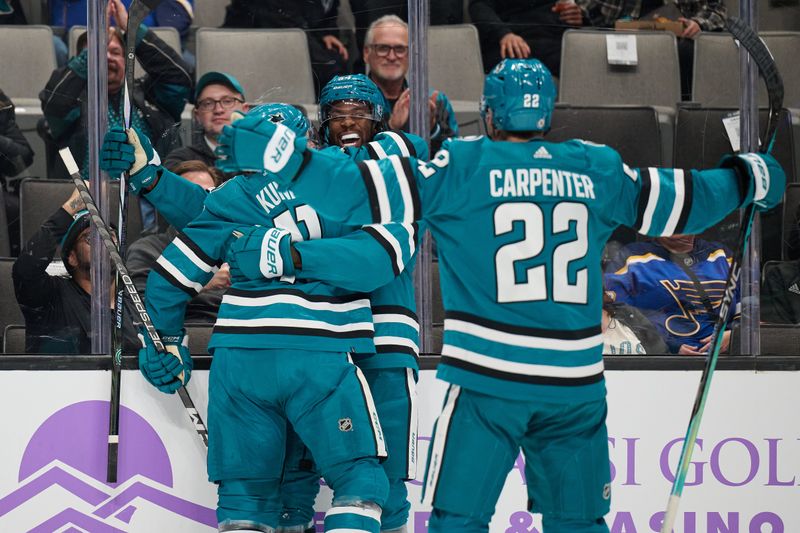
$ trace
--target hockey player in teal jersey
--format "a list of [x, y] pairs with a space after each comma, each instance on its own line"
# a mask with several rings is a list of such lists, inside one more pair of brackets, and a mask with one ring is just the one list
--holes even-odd
[[[377, 459], [385, 456], [385, 444], [369, 390], [361, 372], [349, 362], [350, 354], [374, 354], [372, 315], [367, 295], [313, 281], [298, 280], [292, 285], [280, 282], [295, 275], [288, 242], [347, 234], [354, 253], [365, 254], [365, 247], [378, 252], [360, 283], [376, 287], [392, 279], [414, 252], [398, 247], [388, 254], [385, 243], [367, 232], [325, 221], [268, 178], [260, 175], [238, 176], [207, 196], [202, 213], [189, 223], [159, 259], [148, 281], [147, 304], [154, 322], [176, 356], [163, 359], [148, 345], [140, 355], [140, 367], [147, 380], [164, 392], [172, 392], [189, 378], [192, 361], [183, 341], [183, 311], [187, 297], [205, 283], [242, 227], [261, 226], [261, 236], [251, 231], [247, 237], [270, 249], [255, 266], [256, 274], [245, 265], [232, 264], [233, 285], [224, 297], [210, 345], [215, 357], [209, 385], [209, 478], [219, 484], [218, 520], [222, 531], [275, 531], [281, 509], [280, 488], [288, 421], [310, 448], [324, 477], [335, 491], [334, 503], [326, 518], [326, 527], [377, 533], [380, 528], [380, 515], [387, 493], [386, 477]], [[168, 195], [181, 190], [182, 181], [158, 165], [157, 153], [133, 131], [119, 139], [107, 138], [101, 158], [109, 171], [130, 170], [133, 186]], [[160, 205], [172, 209], [172, 223], [186, 222], [203, 192], [191, 190]], [[406, 224], [381, 228], [379, 236], [398, 243], [413, 242]], [[294, 124], [297, 132], [304, 132], [308, 125], [305, 119]], [[263, 115], [270, 120], [286, 119], [267, 112]]]
[[423, 498], [433, 506], [429, 532], [486, 532], [500, 491], [521, 447], [524, 453], [531, 511], [542, 513], [544, 529], [550, 532], [608, 532], [603, 518], [611, 505], [601, 333], [601, 252], [612, 231], [623, 223], [651, 236], [701, 232], [737, 208], [754, 203], [762, 210], [777, 205], [783, 194], [786, 176], [773, 157], [763, 154], [729, 155], [713, 170], [632, 169], [609, 147], [578, 141], [551, 144], [540, 137], [549, 127], [556, 93], [549, 71], [537, 60], [505, 60], [486, 77], [482, 110], [490, 138], [449, 140], [430, 163], [393, 157], [374, 163], [342, 163], [305, 147], [305, 143], [275, 125], [244, 119], [225, 129], [219, 149], [227, 158], [226, 165], [245, 170], [260, 170], [266, 160], [281, 183], [329, 217], [351, 223], [424, 220], [438, 242], [445, 321], [444, 344], [437, 377], [451, 383], [431, 443]]
[[[411, 273], [405, 265], [412, 265], [415, 259], [409, 257], [417, 243], [413, 233], [403, 234], [409, 225], [400, 227], [375, 225], [341, 238], [301, 241], [293, 239], [292, 246], [302, 263], [295, 273], [298, 278], [320, 280], [346, 289], [365, 292], [371, 291], [387, 277], [375, 278], [369, 249], [382, 245], [398, 279], [370, 293], [375, 326], [376, 356], [353, 354], [355, 361], [362, 369], [372, 389], [377, 411], [388, 420], [383, 429], [390, 457], [383, 465], [390, 479], [390, 492], [382, 514], [383, 530], [400, 530], [407, 521], [409, 506], [404, 480], [415, 477], [416, 457], [416, 425], [415, 386], [418, 369], [418, 327], [414, 310], [414, 297]], [[364, 76], [334, 78], [323, 91], [322, 138], [332, 139], [340, 133], [357, 129], [351, 124], [360, 117], [341, 111], [358, 111], [357, 104], [370, 104], [366, 109], [369, 128], [364, 128], [363, 141], [344, 148], [330, 147], [329, 151], [346, 155], [357, 160], [394, 155], [428, 157], [426, 144], [416, 136], [392, 132], [379, 132], [383, 122], [380, 91]], [[318, 474], [299, 440], [292, 438], [281, 488], [281, 495], [284, 506], [278, 531], [302, 531], [313, 517], [314, 498], [319, 488]], [[157, 187], [148, 187], [147, 196], [167, 219], [179, 230], [201, 212], [205, 192], [162, 169]], [[264, 228], [240, 228], [247, 236], [237, 240], [232, 248], [239, 252], [227, 255], [233, 275], [244, 269], [254, 278], [262, 276], [259, 269], [261, 242], [255, 235], [263, 234]], [[108, 133], [101, 161], [111, 173], [117, 173], [128, 168], [131, 163], [122, 159], [120, 153], [128, 143], [124, 132], [116, 131]], [[252, 111], [273, 120], [282, 113], [273, 104]], [[340, 102], [346, 105], [338, 107], [339, 116], [330, 118], [331, 105]], [[327, 125], [334, 122], [333, 136], [329, 135]]]

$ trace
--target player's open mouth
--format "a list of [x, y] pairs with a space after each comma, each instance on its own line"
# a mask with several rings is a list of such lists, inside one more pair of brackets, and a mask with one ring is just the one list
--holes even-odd
[[361, 138], [359, 134], [355, 133], [348, 133], [340, 136], [340, 142], [341, 146], [359, 146]]

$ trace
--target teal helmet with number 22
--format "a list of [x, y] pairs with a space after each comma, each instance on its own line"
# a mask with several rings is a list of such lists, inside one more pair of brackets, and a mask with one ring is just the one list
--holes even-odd
[[486, 124], [488, 109], [492, 112], [492, 124], [495, 129], [506, 131], [545, 131], [549, 130], [556, 97], [556, 90], [551, 73], [538, 59], [504, 59], [486, 76], [480, 108], [481, 114]]

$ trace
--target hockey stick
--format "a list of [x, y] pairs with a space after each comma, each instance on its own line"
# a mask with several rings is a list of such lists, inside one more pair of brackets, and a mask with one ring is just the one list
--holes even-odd
[[[144, 302], [134, 284], [119, 252], [113, 241], [108, 228], [101, 216], [91, 195], [82, 178], [69, 148], [63, 148], [59, 153], [89, 213], [91, 219], [97, 230], [102, 242], [109, 254], [123, 284], [123, 291], [130, 297], [125, 300], [130, 306], [135, 316], [141, 321], [144, 332], [151, 340], [157, 351], [163, 355], [167, 355], [166, 349], [146, 310]], [[177, 391], [196, 432], [203, 441], [204, 445], [208, 448], [208, 432], [186, 388], [182, 386]]]
[[[121, 361], [122, 354], [123, 336], [122, 332], [124, 307], [123, 285], [119, 269], [116, 275], [117, 290], [115, 312], [115, 324], [113, 338], [110, 402], [107, 463], [107, 482], [115, 483], [117, 479], [119, 428]], [[126, 39], [125, 74], [123, 91], [122, 112], [125, 130], [129, 128], [131, 123], [132, 105], [131, 93], [133, 89], [135, 69], [135, 48], [139, 26], [144, 19], [161, 0], [133, 0], [130, 7], [126, 30]], [[129, 176], [126, 171], [120, 179], [118, 226], [118, 237], [119, 255], [124, 256], [127, 242], [128, 181]]]
[[[756, 210], [753, 203], [746, 208], [738, 239], [738, 246], [731, 263], [725, 290], [713, 332], [709, 353], [700, 381], [683, 445], [675, 477], [661, 529], [661, 533], [671, 533], [674, 524], [688, 469], [714, 372], [717, 363], [730, 308], [739, 279], [743, 255], [748, 243]], [[782, 79], [771, 54], [764, 43], [750, 27], [737, 18], [728, 18], [727, 25], [729, 32], [745, 48], [757, 67], [765, 82], [768, 94], [769, 106], [768, 118], [764, 138], [758, 150], [763, 153], [768, 153], [774, 143], [783, 103], [784, 90]]]

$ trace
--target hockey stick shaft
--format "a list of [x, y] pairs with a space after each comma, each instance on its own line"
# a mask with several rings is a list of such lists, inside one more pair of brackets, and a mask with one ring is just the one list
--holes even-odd
[[[706, 364], [702, 374], [687, 430], [667, 507], [662, 524], [661, 533], [670, 533], [676, 518], [680, 500], [709, 391], [712, 377], [718, 360], [730, 308], [740, 276], [742, 259], [748, 243], [756, 210], [752, 203], [746, 208], [738, 239], [738, 248], [731, 264], [719, 315], [716, 321]], [[728, 28], [732, 35], [747, 51], [757, 66], [766, 85], [769, 99], [769, 114], [763, 142], [759, 149], [762, 152], [769, 152], [774, 144], [783, 102], [783, 83], [772, 56], [764, 43], [751, 28], [738, 19], [730, 18], [727, 22]]]
[[[128, 295], [128, 302], [135, 315], [141, 322], [141, 326], [159, 353], [167, 355], [168, 353], [146, 310], [144, 302], [131, 278], [122, 258], [119, 253], [106, 224], [102, 218], [88, 189], [80, 176], [78, 167], [69, 148], [63, 148], [59, 153], [71, 177], [83, 200], [92, 221], [122, 280], [124, 292]], [[207, 448], [208, 445], [208, 432], [188, 392], [182, 386], [178, 392], [189, 417], [196, 431]]]
[[[107, 471], [107, 482], [116, 483], [117, 473], [119, 430], [121, 363], [123, 340], [124, 291], [119, 269], [116, 278], [117, 286], [113, 343], [111, 389], [108, 438]], [[150, 11], [161, 0], [134, 0], [131, 4], [126, 30], [126, 40], [125, 73], [122, 103], [122, 112], [125, 129], [131, 126], [132, 107], [132, 93], [135, 77], [135, 49], [139, 26]], [[119, 192], [118, 237], [119, 256], [124, 256], [127, 244], [128, 181], [130, 176], [126, 170], [121, 178]]]

